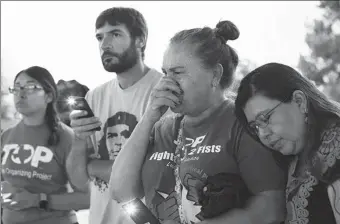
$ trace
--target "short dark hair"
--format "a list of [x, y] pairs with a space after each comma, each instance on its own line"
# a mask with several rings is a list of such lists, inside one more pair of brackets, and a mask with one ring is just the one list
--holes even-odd
[[220, 82], [220, 86], [224, 89], [228, 88], [232, 84], [235, 70], [238, 64], [239, 60], [238, 56], [234, 49], [230, 47], [227, 43], [228, 40], [236, 40], [239, 36], [239, 30], [232, 22], [228, 21], [221, 21], [217, 24], [215, 30], [208, 27], [200, 28], [196, 28], [187, 30], [183, 30], [175, 34], [175, 36], [171, 38], [170, 43], [178, 43], [187, 42], [191, 44], [195, 47], [195, 52], [197, 57], [201, 59], [206, 68], [211, 68], [217, 65], [218, 63], [222, 65], [223, 69], [223, 73]]
[[113, 7], [105, 10], [97, 17], [95, 26], [97, 30], [98, 29], [103, 26], [107, 22], [113, 26], [115, 25], [124, 24], [129, 31], [132, 38], [141, 37], [145, 40], [145, 44], [141, 50], [143, 60], [145, 55], [144, 51], [145, 51], [148, 34], [148, 28], [144, 16], [138, 11], [136, 9], [123, 7]]
[[137, 124], [138, 122], [136, 116], [132, 114], [125, 112], [117, 112], [114, 116], [110, 117], [105, 124], [104, 132], [105, 132], [107, 127], [110, 127], [121, 124], [125, 124], [125, 125], [129, 126], [129, 130], [132, 134], [132, 132]]

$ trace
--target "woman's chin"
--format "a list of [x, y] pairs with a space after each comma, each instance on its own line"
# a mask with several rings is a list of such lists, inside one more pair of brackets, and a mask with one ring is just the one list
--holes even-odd
[[293, 155], [297, 154], [295, 152], [295, 148], [293, 144], [290, 144], [290, 142], [286, 142], [284, 143], [276, 148], [277, 149], [273, 149], [279, 152], [284, 155], [289, 156], [289, 155]]
[[278, 152], [279, 152], [283, 155], [288, 156], [293, 154], [290, 152], [290, 151], [282, 149], [283, 150], [278, 150]]
[[274, 145], [265, 144], [268, 148], [274, 151], [281, 153], [283, 155], [290, 155], [291, 153], [291, 152], [289, 144], [286, 144], [286, 141], [285, 143], [282, 139], [280, 140]]
[[28, 116], [34, 113], [35, 112], [31, 110], [33, 109], [21, 107], [17, 107], [16, 110], [18, 113], [24, 116]]

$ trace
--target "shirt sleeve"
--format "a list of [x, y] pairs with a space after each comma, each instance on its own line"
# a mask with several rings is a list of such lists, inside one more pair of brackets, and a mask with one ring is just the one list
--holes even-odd
[[162, 148], [165, 149], [170, 149], [173, 145], [174, 126], [175, 118], [176, 120], [175, 115], [171, 114], [166, 114], [168, 115], [163, 115], [163, 117], [155, 124], [150, 136], [149, 147], [155, 147], [157, 152], [158, 151], [163, 151]]
[[245, 182], [249, 190], [254, 194], [265, 191], [272, 190], [285, 190], [286, 179], [284, 170], [280, 168], [280, 167], [274, 158], [272, 152], [254, 139], [247, 132], [243, 131], [240, 134], [239, 146], [236, 150], [235, 155], [239, 168], [241, 175]]
[[340, 179], [340, 122], [334, 122], [323, 134], [321, 140], [321, 144], [317, 152], [318, 161], [321, 161], [322, 171], [322, 179], [329, 183], [332, 183]]

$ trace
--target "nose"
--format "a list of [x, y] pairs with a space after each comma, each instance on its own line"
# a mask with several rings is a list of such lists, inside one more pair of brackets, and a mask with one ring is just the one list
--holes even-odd
[[267, 127], [264, 128], [260, 127], [258, 129], [258, 135], [260, 139], [264, 139], [264, 140], [268, 139], [268, 136], [272, 133], [270, 129]]
[[22, 99], [25, 99], [26, 98], [26, 94], [25, 91], [21, 90], [19, 90], [16, 95], [18, 97]]
[[179, 84], [179, 81], [176, 75], [171, 72], [170, 71], [167, 75], [167, 77], [168, 77], [174, 81], [177, 83], [175, 84]]
[[102, 41], [101, 44], [101, 49], [105, 51], [105, 50], [112, 49], [113, 47], [112, 38], [109, 36], [104, 36]]

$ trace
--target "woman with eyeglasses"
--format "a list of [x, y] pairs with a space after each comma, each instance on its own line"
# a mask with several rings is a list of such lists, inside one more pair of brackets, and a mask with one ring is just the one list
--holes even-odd
[[2, 195], [3, 219], [4, 224], [20, 223], [31, 224], [72, 224], [77, 223], [77, 218], [74, 209], [85, 209], [89, 207], [89, 194], [75, 191], [69, 194], [67, 189], [68, 177], [65, 168], [65, 163], [73, 141], [73, 133], [71, 129], [59, 121], [55, 108], [57, 96], [57, 88], [54, 80], [49, 71], [42, 67], [34, 66], [21, 71], [17, 74], [14, 81], [14, 86], [9, 89], [14, 96], [15, 107], [22, 116], [22, 120], [15, 126], [7, 130], [1, 135], [2, 181], [6, 181], [10, 185], [11, 193], [6, 195]]
[[339, 104], [327, 98], [317, 87], [291, 67], [277, 63], [269, 63], [256, 69], [242, 79], [239, 87], [235, 107], [237, 117], [253, 137], [273, 151], [279, 162], [287, 168], [288, 180], [286, 187], [286, 202], [287, 212], [286, 223], [317, 224], [321, 223], [334, 224], [340, 215], [340, 187], [339, 183], [340, 175], [340, 109]]

